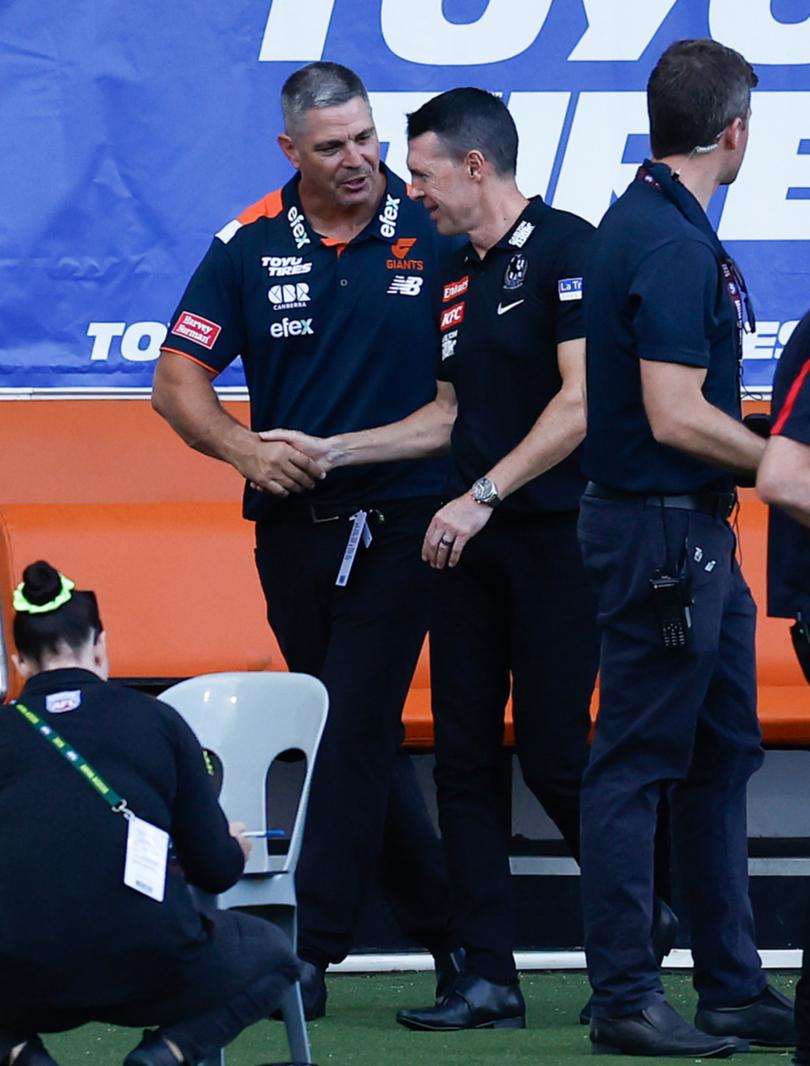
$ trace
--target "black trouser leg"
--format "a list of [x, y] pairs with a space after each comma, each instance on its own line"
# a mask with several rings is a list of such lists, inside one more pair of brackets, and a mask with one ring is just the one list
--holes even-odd
[[431, 629], [431, 680], [435, 724], [436, 770], [440, 823], [463, 944], [467, 952], [466, 969], [495, 982], [513, 982], [516, 978], [513, 956], [514, 928], [508, 848], [509, 824], [503, 744], [504, 710], [509, 692], [508, 630], [505, 623], [506, 597], [496, 584], [483, 580], [479, 564], [483, 544], [477, 537], [467, 545], [458, 568], [441, 573]]
[[599, 647], [595, 597], [583, 565], [576, 533], [576, 512], [545, 516], [537, 521], [515, 523], [504, 546], [510, 582], [510, 642], [516, 748], [525, 781], [558, 828], [575, 858], [579, 858], [581, 780], [588, 757], [589, 710], [598, 664]]
[[[201, 952], [196, 966], [189, 965], [188, 976], [175, 991], [160, 990], [160, 973], [156, 973], [154, 984], [143, 990], [143, 995], [116, 1005], [87, 1003], [82, 1009], [41, 1006], [0, 1004], [0, 1038], [14, 1036], [13, 1045], [22, 1041], [14, 1033], [43, 1033], [69, 1030], [95, 1020], [130, 1027], [159, 1026], [160, 1035], [175, 1042], [189, 1062], [196, 1062], [218, 1051], [250, 1025], [274, 1012], [286, 990], [298, 977], [300, 966], [287, 937], [273, 924], [235, 910], [209, 914], [209, 944]], [[233, 990], [223, 1003], [222, 980]], [[155, 959], [155, 967], [159, 970], [161, 960]]]
[[[348, 585], [338, 590], [335, 581], [351, 525], [345, 520], [320, 524], [290, 522], [257, 526], [257, 562], [268, 606], [268, 616], [291, 669], [312, 673], [324, 680], [330, 696], [330, 710], [315, 769], [306, 830], [297, 877], [301, 956], [321, 965], [341, 960], [352, 947], [355, 924], [369, 885], [384, 863], [381, 880], [404, 932], [434, 950], [443, 950], [449, 941], [450, 905], [442, 852], [405, 753], [401, 751], [402, 708], [428, 624], [432, 589], [431, 573], [420, 557], [421, 541], [435, 506], [424, 501], [400, 501], [384, 508], [385, 522], [374, 526], [372, 546], [359, 551]], [[399, 858], [411, 854], [414, 863], [405, 871]], [[432, 900], [428, 914], [421, 910], [422, 900]], [[395, 879], [402, 887], [390, 892]]]
[[224, 1005], [176, 1024], [161, 1026], [158, 1030], [158, 1036], [175, 1043], [189, 1063], [196, 1063], [214, 1054], [231, 1042], [245, 1029], [259, 1021], [266, 1019], [276, 1010], [293, 978], [279, 973], [270, 973], [256, 981], [240, 992]]
[[496, 512], [484, 530], [468, 544], [457, 569], [442, 576], [431, 638], [440, 818], [454, 889], [461, 906], [461, 922], [470, 971], [497, 981], [515, 980], [513, 956], [514, 936], [508, 849], [509, 833], [502, 786], [503, 720], [511, 673], [517, 751], [526, 782], [560, 829], [574, 855], [578, 855], [580, 782], [587, 756], [588, 712], [598, 653], [593, 596], [578, 551], [575, 514], [526, 517]]

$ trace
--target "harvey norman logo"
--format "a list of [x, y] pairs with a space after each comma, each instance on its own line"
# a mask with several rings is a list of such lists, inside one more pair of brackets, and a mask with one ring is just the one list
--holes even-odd
[[180, 315], [176, 324], [172, 329], [172, 333], [185, 338], [209, 350], [213, 348], [222, 327], [206, 319], [183, 310]]

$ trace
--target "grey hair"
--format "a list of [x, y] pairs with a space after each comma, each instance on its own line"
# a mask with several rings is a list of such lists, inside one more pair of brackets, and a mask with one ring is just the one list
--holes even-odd
[[308, 64], [291, 75], [283, 85], [281, 93], [281, 105], [287, 134], [301, 125], [308, 110], [338, 106], [358, 97], [369, 103], [368, 94], [359, 76], [347, 67], [336, 63], [319, 61]]

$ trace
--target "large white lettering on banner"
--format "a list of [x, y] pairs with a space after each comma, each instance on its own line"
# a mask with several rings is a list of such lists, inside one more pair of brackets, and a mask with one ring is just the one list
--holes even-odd
[[[0, 9], [0, 31], [6, 47], [5, 156], [16, 161], [6, 198], [4, 254], [0, 259], [4, 343], [0, 352], [0, 391], [147, 389], [170, 316], [189, 276], [215, 234], [245, 206], [287, 181], [291, 173], [274, 142], [282, 123], [277, 101], [282, 83], [297, 64], [326, 58], [355, 68], [368, 87], [385, 160], [407, 177], [405, 116], [439, 91], [473, 83], [502, 95], [520, 132], [518, 177], [521, 187], [596, 223], [649, 151], [644, 87], [657, 56], [675, 38], [711, 36], [741, 51], [759, 68], [747, 160], [736, 183], [716, 196], [709, 215], [748, 278], [760, 322], [758, 334], [745, 340], [745, 383], [752, 389], [767, 389], [780, 351], [810, 300], [807, 269], [810, 237], [810, 10], [804, 0], [539, 0], [409, 0], [260, 0], [250, 11], [209, 0], [186, 6], [141, 0], [121, 20], [89, 0], [54, 7], [46, 24], [27, 0], [8, 0]], [[217, 379], [223, 387], [239, 387], [243, 380], [238, 363]]]

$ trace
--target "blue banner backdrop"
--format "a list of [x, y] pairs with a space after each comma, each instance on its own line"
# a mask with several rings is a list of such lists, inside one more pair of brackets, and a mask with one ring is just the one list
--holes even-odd
[[[0, 390], [123, 390], [147, 388], [170, 313], [214, 232], [247, 205], [286, 180], [290, 173], [274, 141], [280, 128], [279, 91], [284, 79], [302, 63], [324, 57], [356, 68], [370, 91], [387, 162], [404, 174], [404, 114], [438, 91], [468, 83], [502, 93], [521, 131], [520, 187], [597, 222], [647, 150], [644, 87], [657, 56], [673, 39], [709, 35], [743, 52], [759, 70], [748, 156], [738, 181], [711, 203], [712, 220], [749, 280], [761, 326], [746, 348], [745, 383], [752, 389], [768, 388], [780, 350], [810, 299], [810, 0], [547, 0], [171, 0], [79, 0], [58, 4], [34, 0], [5, 0], [0, 11], [0, 49], [4, 71], [0, 116], [6, 147], [0, 166], [3, 189]], [[235, 365], [218, 382], [239, 387], [242, 369]]]

